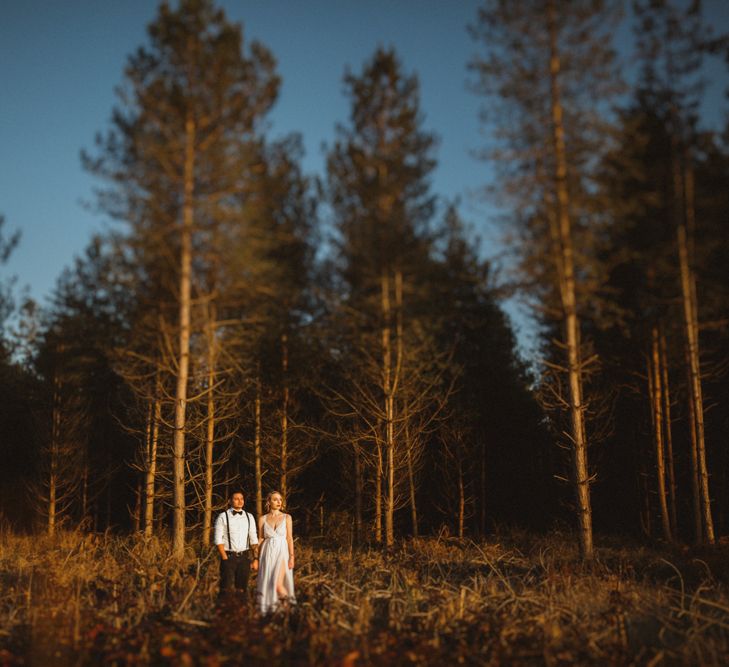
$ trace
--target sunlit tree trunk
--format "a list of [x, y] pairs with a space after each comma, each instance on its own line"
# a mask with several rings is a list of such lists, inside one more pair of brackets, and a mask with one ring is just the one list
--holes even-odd
[[173, 554], [178, 559], [183, 559], [185, 544], [185, 459], [186, 409], [190, 351], [191, 272], [192, 268], [192, 230], [193, 226], [195, 146], [196, 129], [192, 114], [188, 112], [185, 127], [184, 200], [180, 243], [181, 247], [179, 289], [179, 341], [177, 357], [177, 378], [175, 396], [173, 449]]
[[212, 526], [213, 500], [213, 471], [216, 415], [215, 394], [217, 355], [217, 339], [215, 329], [215, 307], [211, 303], [208, 308], [207, 337], [207, 356], [208, 374], [206, 428], [205, 463], [204, 509], [202, 539], [202, 547], [207, 549], [210, 545]]
[[288, 489], [288, 412], [289, 398], [288, 373], [288, 339], [286, 334], [281, 335], [282, 371], [283, 394], [282, 399], [281, 430], [280, 461], [280, 490], [284, 498], [286, 498]]
[[713, 544], [715, 540], [711, 511], [708, 473], [706, 461], [704, 415], [700, 362], [698, 312], [695, 279], [691, 265], [689, 231], [694, 229], [694, 201], [693, 172], [688, 166], [684, 171], [683, 186], [682, 188], [680, 174], [675, 174], [679, 168], [678, 159], [674, 157], [674, 179], [677, 185], [677, 193], [683, 193], [683, 211], [678, 215], [677, 236], [682, 298], [689, 379], [689, 389], [693, 406], [693, 427], [695, 442], [696, 476], [698, 480], [699, 505], [702, 522], [702, 534], [708, 544]]
[[[383, 370], [383, 392], [385, 397], [386, 435], [386, 474], [385, 542], [388, 547], [394, 545], [395, 476], [395, 401], [402, 362], [403, 345], [402, 336], [402, 275], [400, 271], [395, 272], [393, 287], [389, 274], [383, 271], [381, 280], [382, 312], [383, 321], [382, 336]], [[394, 287], [396, 316], [394, 361], [392, 345], [392, 305], [390, 292]]]
[[407, 464], [409, 495], [409, 500], [411, 515], [412, 532], [414, 537], [418, 537], [419, 532], [418, 527], [418, 519], [416, 499], [416, 487], [414, 469], [412, 458], [412, 444], [410, 435], [409, 424], [406, 417], [405, 426], [405, 440]]
[[139, 533], [141, 526], [142, 501], [143, 491], [143, 482], [140, 474], [138, 477], [135, 492], [135, 501], [132, 513], [133, 533]]
[[383, 495], [382, 490], [383, 472], [383, 465], [382, 442], [379, 434], [375, 434], [376, 454], [375, 485], [375, 539], [378, 544], [382, 543], [383, 535], [382, 531], [383, 521]]
[[677, 527], [677, 511], [676, 488], [673, 446], [670, 390], [665, 333], [661, 331], [660, 340], [660, 355], [662, 375], [664, 406], [663, 413], [664, 417], [666, 449], [666, 454], [668, 477], [668, 489], [671, 532], [675, 540], [678, 534]]
[[[687, 400], [689, 416], [688, 425], [689, 425], [690, 447], [691, 478], [692, 492], [692, 503], [694, 530], [695, 539], [697, 543], [702, 543], [704, 534], [702, 517], [701, 498], [696, 430], [695, 407], [694, 396], [690, 389], [690, 373], [688, 373], [689, 390]], [[686, 346], [685, 352], [687, 372], [690, 367], [688, 350]]]
[[155, 394], [151, 409], [151, 425], [149, 441], [149, 447], [147, 453], [147, 466], [145, 484], [145, 509], [144, 532], [145, 538], [152, 537], [154, 530], [154, 512], [156, 487], [157, 458], [161, 412], [161, 378], [158, 370], [155, 379]]
[[355, 503], [354, 510], [355, 514], [354, 519], [354, 538], [355, 544], [360, 544], [363, 536], [362, 529], [363, 490], [363, 473], [360, 448], [358, 442], [353, 442], [354, 465]]
[[458, 485], [458, 520], [457, 533], [459, 538], [463, 539], [464, 535], [465, 519], [465, 505], [466, 501], [465, 496], [465, 489], [463, 469], [462, 461], [460, 455], [457, 456], [457, 473], [458, 477], [457, 481]]
[[[89, 528], [87, 519], [88, 513], [88, 488], [89, 466], [88, 462], [85, 462], [83, 466], [81, 485], [82, 485], [81, 492], [81, 523], [85, 530]], [[134, 531], [139, 532], [139, 525], [140, 511], [138, 507], [135, 513], [135, 524]]]
[[259, 517], [263, 515], [263, 495], [262, 472], [261, 430], [261, 387], [260, 376], [256, 376], [256, 390], [254, 410], [255, 425], [254, 428], [254, 460], [255, 474], [256, 496], [256, 510]]
[[61, 382], [57, 372], [54, 372], [53, 383], [52, 414], [51, 441], [49, 451], [48, 505], [47, 510], [48, 514], [47, 525], [47, 531], [50, 536], [54, 535], [56, 527], [57, 502], [58, 484], [58, 472], [59, 464], [58, 459], [60, 447], [61, 405], [61, 399], [60, 395], [61, 387]]
[[584, 413], [579, 322], [576, 303], [574, 257], [570, 213], [570, 204], [567, 183], [567, 163], [564, 137], [563, 114], [559, 84], [561, 65], [557, 44], [556, 11], [554, 0], [548, 3], [548, 16], [550, 43], [550, 70], [551, 114], [555, 163], [555, 179], [557, 206], [555, 225], [559, 244], [554, 250], [556, 261], [563, 315], [563, 325], [566, 345], [569, 392], [569, 404], [571, 416], [571, 442], [573, 458], [572, 474], [575, 491], [580, 547], [583, 557], [587, 559], [593, 558], [592, 518], [586, 434]]
[[663, 411], [663, 394], [659, 334], [657, 324], [651, 328], [651, 349], [648, 361], [649, 392], [654, 439], [658, 496], [661, 525], [664, 539], [669, 542], [673, 540], [670, 524], [666, 488], [666, 471], [663, 436], [663, 426], [664, 422]]
[[383, 271], [381, 278], [381, 307], [383, 324], [381, 333], [382, 353], [382, 383], [385, 406], [386, 497], [385, 518], [385, 544], [390, 547], [394, 542], [393, 515], [394, 511], [394, 404], [392, 386], [393, 381], [392, 356], [391, 312], [390, 291], [390, 278], [387, 272]]

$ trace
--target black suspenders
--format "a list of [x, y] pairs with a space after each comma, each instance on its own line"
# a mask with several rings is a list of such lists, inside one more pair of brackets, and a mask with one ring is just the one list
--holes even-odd
[[[246, 546], [245, 550], [248, 550], [250, 545], [249, 543], [250, 537], [250, 519], [249, 515], [247, 511], [243, 510], [247, 520], [246, 541]], [[232, 550], [232, 543], [230, 533], [230, 525], [229, 521], [228, 510], [225, 510], [224, 514], [226, 519], [228, 540], [228, 550]]]

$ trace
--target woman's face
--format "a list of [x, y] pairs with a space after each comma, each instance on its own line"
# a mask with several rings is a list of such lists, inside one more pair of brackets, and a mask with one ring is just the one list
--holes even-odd
[[282, 498], [280, 494], [276, 493], [271, 496], [269, 502], [271, 510], [280, 510], [283, 503]]

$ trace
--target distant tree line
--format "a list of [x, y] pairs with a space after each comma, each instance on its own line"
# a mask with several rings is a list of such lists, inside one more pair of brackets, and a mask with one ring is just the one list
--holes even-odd
[[[703, 58], [729, 58], [726, 38], [714, 36], [702, 21], [699, 3], [635, 2], [632, 8], [638, 66], [632, 84], [623, 82], [612, 40], [622, 4], [608, 0], [484, 2], [469, 29], [480, 51], [469, 67], [473, 89], [483, 96], [483, 127], [492, 133], [482, 155], [499, 174], [486, 193], [501, 209], [511, 270], [497, 281], [456, 206], [433, 193], [430, 179], [437, 162], [435, 136], [424, 127], [417, 77], [409, 74], [392, 49], [377, 48], [361, 69], [344, 73], [350, 116], [337, 127], [322, 180], [303, 173], [300, 136], [270, 139], [265, 120], [281, 85], [273, 54], [259, 42], [244, 43], [241, 26], [230, 22], [212, 0], [180, 0], [175, 8], [163, 2], [148, 30], [148, 42], [129, 57], [109, 127], [83, 155], [84, 166], [99, 179], [98, 212], [116, 221], [60, 278], [49, 308], [15, 302], [13, 285], [0, 288], [1, 351], [2, 518], [9, 525], [55, 530], [61, 525], [170, 535], [176, 556], [191, 544], [209, 547], [212, 517], [234, 487], [246, 489], [248, 507], [261, 514], [265, 492], [277, 488], [287, 497], [303, 532], [390, 546], [401, 536], [437, 532], [482, 538], [502, 523], [546, 529], [558, 522], [575, 529], [584, 557], [593, 555], [593, 529], [671, 541], [713, 542], [729, 528], [728, 248], [723, 235], [729, 203], [729, 129], [705, 128], [701, 115]], [[540, 334], [540, 357], [528, 367], [499, 303], [505, 293], [520, 293], [533, 307]], [[5, 260], [19, 239], [0, 226], [0, 260]]]

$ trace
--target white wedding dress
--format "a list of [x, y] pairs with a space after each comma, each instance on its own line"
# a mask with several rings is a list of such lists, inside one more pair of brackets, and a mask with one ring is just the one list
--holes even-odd
[[286, 534], [286, 518], [284, 517], [275, 528], [264, 519], [263, 524], [264, 542], [260, 552], [259, 567], [257, 578], [257, 598], [260, 611], [265, 614], [275, 611], [279, 603], [279, 596], [276, 590], [276, 582], [284, 568], [283, 586], [287, 589], [286, 602], [295, 603], [293, 576], [293, 572], [288, 566], [289, 558]]

